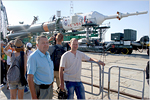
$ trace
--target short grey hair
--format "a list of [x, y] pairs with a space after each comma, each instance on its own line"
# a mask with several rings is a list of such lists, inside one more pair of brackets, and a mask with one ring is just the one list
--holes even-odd
[[47, 38], [47, 36], [43, 35], [41, 35], [37, 37], [36, 40], [36, 44], [38, 44], [40, 40], [40, 38]]

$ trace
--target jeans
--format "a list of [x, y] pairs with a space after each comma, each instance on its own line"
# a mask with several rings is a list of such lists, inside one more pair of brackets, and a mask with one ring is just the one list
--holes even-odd
[[66, 99], [74, 99], [74, 90], [76, 94], [77, 95], [77, 99], [85, 99], [85, 92], [84, 87], [82, 83], [83, 82], [75, 82], [65, 81], [67, 90], [68, 90], [68, 98]]
[[9, 89], [19, 89], [20, 90], [25, 89], [25, 86], [22, 86], [21, 83], [17, 83], [19, 84], [9, 84]]

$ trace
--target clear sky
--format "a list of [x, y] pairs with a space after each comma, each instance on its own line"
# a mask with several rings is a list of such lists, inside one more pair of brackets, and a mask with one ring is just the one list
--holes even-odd
[[[73, 5], [74, 13], [80, 13], [78, 12], [87, 13], [92, 11], [96, 11], [104, 15], [113, 15], [117, 13], [117, 11], [124, 13], [132, 13], [138, 11], [148, 11], [148, 14], [136, 15], [123, 18], [120, 20], [116, 19], [112, 19], [104, 21], [103, 24], [109, 23], [110, 21], [110, 30], [109, 28], [105, 36], [105, 41], [110, 41], [111, 39], [111, 33], [120, 32], [124, 33], [124, 29], [133, 29], [137, 31], [137, 42], [142, 36], [147, 35], [149, 35], [149, 1], [147, 0], [137, 1], [133, 0], [135, 1], [73, 1]], [[2, 0], [3, 4], [6, 8], [7, 15], [9, 24], [14, 25], [19, 23], [19, 21], [24, 21], [24, 24], [31, 24], [33, 19], [33, 16], [39, 16], [39, 21], [36, 23], [42, 23], [47, 21], [54, 15], [56, 15], [56, 13], [59, 9], [61, 12], [61, 16], [70, 16], [70, 2], [72, 1], [47, 1], [49, 0], [42, 1], [38, 1], [34, 0], [30, 1], [12, 1]]]

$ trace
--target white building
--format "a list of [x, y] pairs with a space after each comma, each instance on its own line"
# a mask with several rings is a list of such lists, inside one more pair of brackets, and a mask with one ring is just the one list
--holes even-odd
[[5, 39], [8, 32], [7, 29], [8, 22], [7, 15], [5, 7], [2, 2], [1, 0], [1, 5], [0, 16], [1, 14], [0, 21], [0, 31], [3, 35], [4, 40]]

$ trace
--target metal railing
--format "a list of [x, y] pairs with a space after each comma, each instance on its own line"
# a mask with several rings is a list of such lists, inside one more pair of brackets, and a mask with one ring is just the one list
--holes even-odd
[[[110, 96], [110, 76], [111, 74], [110, 73], [112, 68], [119, 68], [118, 81], [118, 95], [117, 99], [119, 99], [120, 94], [124, 94], [129, 96], [132, 97], [139, 99], [144, 99], [144, 95], [145, 81], [145, 70], [141, 69], [131, 68], [127, 67], [113, 66], [109, 68], [108, 77], [108, 98], [111, 99]], [[121, 69], [126, 69], [130, 70], [139, 71], [143, 72], [143, 81], [134, 79], [121, 76]], [[127, 87], [123, 86], [120, 85], [120, 78], [128, 79], [134, 81], [143, 82], [142, 90], [139, 90]], [[120, 92], [120, 87], [135, 91], [143, 93], [142, 94], [142, 98], [139, 97], [131, 94]]]
[[[121, 96], [128, 99], [131, 99], [129, 98], [130, 97], [135, 98], [138, 99], [144, 99], [144, 95], [145, 81], [145, 70], [143, 69], [131, 68], [127, 67], [113, 66], [110, 67], [108, 72], [104, 72], [104, 67], [103, 65], [101, 69], [101, 67], [97, 62], [91, 61], [85, 61], [83, 62], [91, 63], [91, 64], [90, 68], [81, 68], [87, 70], [91, 70], [91, 77], [89, 76], [83, 76], [82, 74], [82, 77], [90, 78], [91, 80], [91, 82], [90, 83], [82, 81], [84, 84], [89, 85], [91, 86], [91, 90], [90, 92], [88, 91], [84, 91], [87, 93], [98, 96], [98, 94], [99, 96], [102, 92], [101, 99], [103, 99], [103, 92], [109, 93], [108, 94], [108, 99], [112, 99], [110, 97], [110, 91], [113, 92], [118, 93], [117, 99], [118, 98], [119, 100], [119, 96]], [[138, 90], [136, 89], [123, 86], [120, 85], [120, 78], [127, 79], [132, 81], [143, 82], [142, 90]], [[118, 90], [110, 89], [110, 83], [111, 69], [113, 68], [117, 68], [119, 69], [118, 78]], [[143, 80], [129, 78], [124, 76], [121, 76], [121, 69], [129, 70], [133, 72], [134, 71], [138, 71], [143, 72]], [[93, 83], [93, 63], [97, 64], [99, 68], [99, 75], [98, 77], [99, 83], [98, 85], [94, 84]], [[123, 88], [124, 88], [135, 91], [140, 92], [142, 93], [142, 97], [135, 95], [127, 93], [120, 91], [120, 87]], [[104, 74], [108, 74], [108, 88], [106, 87], [104, 87]], [[99, 89], [99, 93], [97, 94], [96, 95], [93, 91], [93, 87], [97, 87]], [[106, 90], [108, 91], [104, 91], [104, 89]], [[127, 96], [129, 96], [129, 97], [128, 97], [124, 97]], [[125, 95], [126, 96], [122, 96], [124, 95]], [[122, 95], [120, 95], [121, 93]]]
[[[100, 95], [103, 90], [103, 81], [102, 83], [102, 87], [101, 84], [101, 76], [102, 70], [101, 72], [101, 67], [97, 62], [91, 61], [82, 61], [85, 62], [91, 63], [91, 77], [87, 77], [90, 78], [91, 78], [91, 83], [86, 82], [82, 81], [82, 83], [89, 85], [91, 85], [91, 92], [85, 91], [86, 92], [90, 94], [96, 95], [96, 96]], [[93, 63], [96, 63], [98, 65], [99, 69], [99, 76], [98, 81], [99, 79], [99, 85], [97, 86], [94, 85], [93, 82]], [[99, 93], [97, 94], [93, 92], [93, 86], [96, 87], [98, 87], [99, 89]], [[88, 76], [83, 76], [82, 74], [82, 77], [86, 77]], [[85, 68], [84, 68], [86, 70], [90, 70]], [[103, 79], [102, 78], [102, 80], [103, 80]]]

